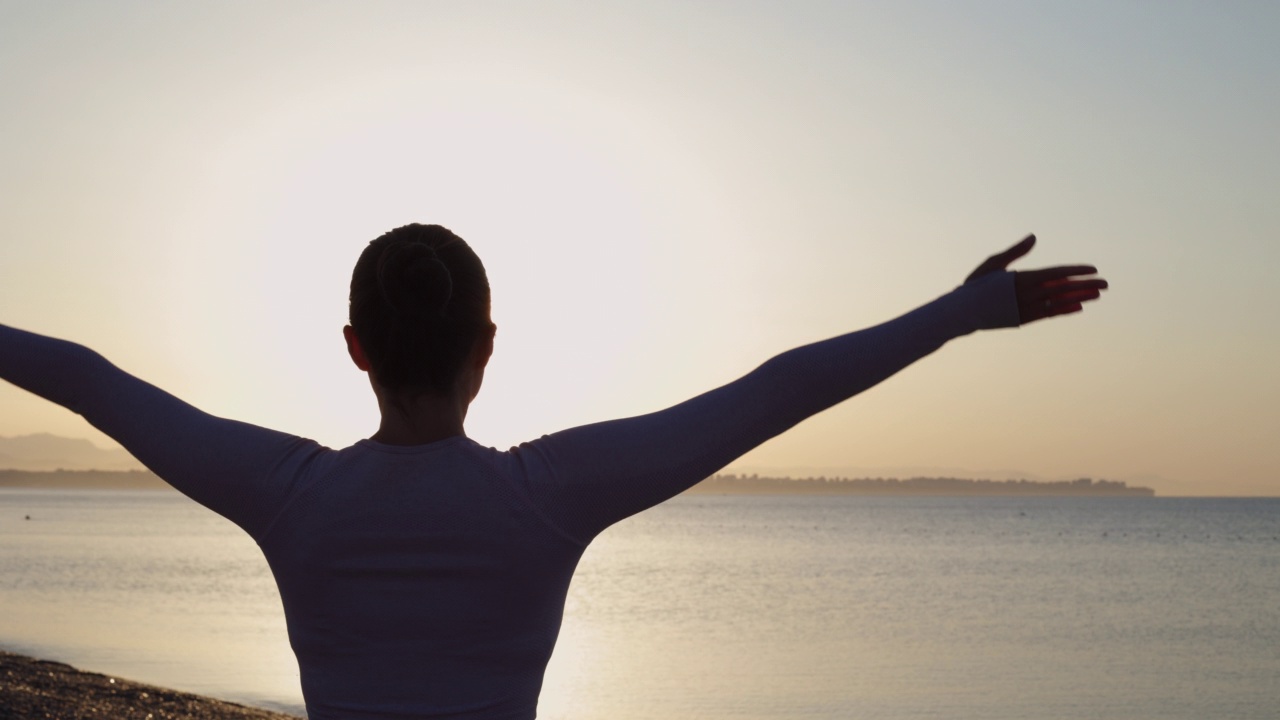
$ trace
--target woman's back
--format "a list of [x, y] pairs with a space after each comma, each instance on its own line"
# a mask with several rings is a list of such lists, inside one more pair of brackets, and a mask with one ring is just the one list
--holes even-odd
[[519, 459], [458, 437], [423, 446], [399, 447], [364, 441], [339, 452], [322, 450], [298, 468], [306, 475], [260, 543], [277, 579], [311, 717], [533, 717], [543, 674], [557, 635], [569, 581], [583, 549], [548, 523], [523, 494], [521, 481], [511, 475]]

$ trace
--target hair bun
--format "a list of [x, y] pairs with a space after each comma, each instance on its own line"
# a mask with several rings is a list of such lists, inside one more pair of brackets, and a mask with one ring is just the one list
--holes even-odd
[[443, 317], [453, 293], [453, 284], [450, 271], [440, 258], [434, 248], [422, 242], [405, 242], [390, 244], [379, 258], [378, 271], [378, 284], [384, 299], [392, 310], [399, 315], [411, 318], [426, 318]]
[[491, 333], [489, 283], [482, 263], [465, 241], [440, 225], [408, 224], [377, 237], [363, 249], [353, 271], [350, 292], [350, 323], [368, 359], [370, 375], [380, 387], [396, 393], [452, 393], [480, 338]]

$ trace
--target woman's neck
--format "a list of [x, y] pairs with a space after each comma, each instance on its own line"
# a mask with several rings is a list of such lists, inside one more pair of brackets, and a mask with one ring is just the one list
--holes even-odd
[[406, 446], [427, 444], [458, 436], [465, 436], [463, 425], [469, 403], [462, 400], [457, 393], [445, 394], [426, 394], [409, 397], [402, 396], [390, 397], [379, 391], [378, 400], [382, 418], [379, 429], [370, 439], [384, 444]]

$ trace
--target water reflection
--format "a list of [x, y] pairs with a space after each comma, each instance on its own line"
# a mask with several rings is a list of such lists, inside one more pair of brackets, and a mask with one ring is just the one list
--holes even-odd
[[[547, 675], [539, 717], [563, 720], [690, 717], [787, 718], [1266, 717], [1280, 702], [1280, 609], [1280, 503], [1272, 500], [683, 497], [607, 531], [585, 555], [569, 596], [561, 638]], [[171, 493], [0, 493], [0, 640], [10, 648], [146, 681], [239, 700], [301, 709], [296, 671], [271, 577], [256, 547], [234, 527]]]

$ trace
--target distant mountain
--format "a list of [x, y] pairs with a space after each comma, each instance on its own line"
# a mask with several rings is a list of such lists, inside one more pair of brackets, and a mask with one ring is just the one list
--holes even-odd
[[93, 470], [122, 471], [142, 469], [143, 465], [123, 449], [102, 449], [85, 439], [61, 437], [45, 433], [13, 437], [0, 437], [0, 469], [32, 471], [73, 470]]

